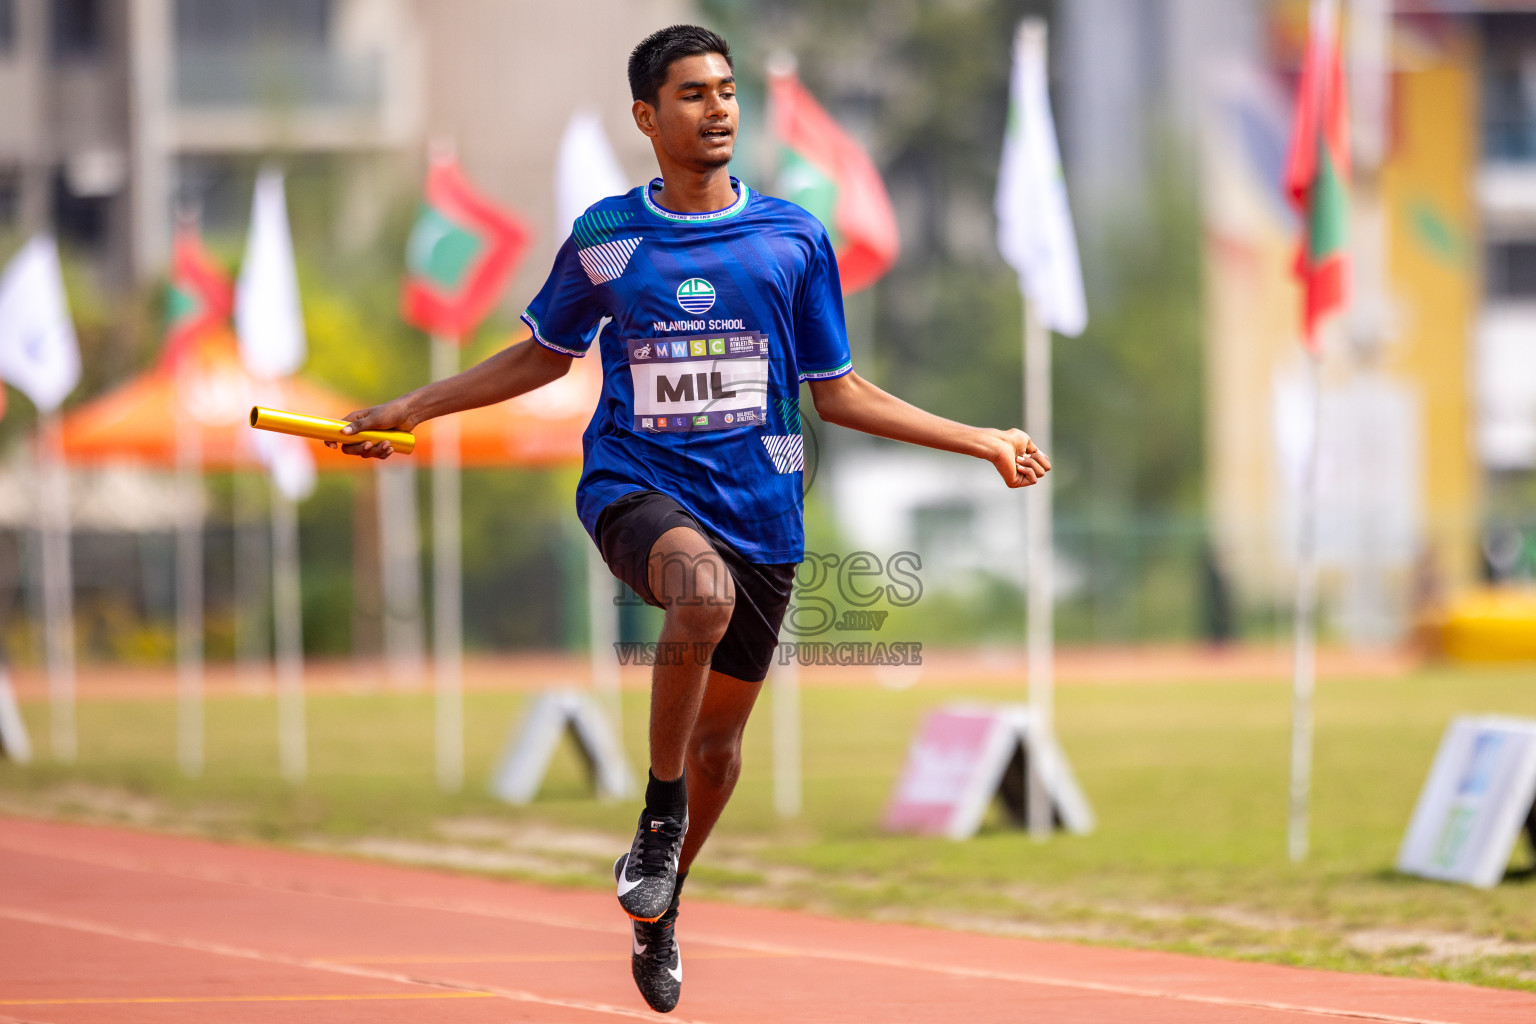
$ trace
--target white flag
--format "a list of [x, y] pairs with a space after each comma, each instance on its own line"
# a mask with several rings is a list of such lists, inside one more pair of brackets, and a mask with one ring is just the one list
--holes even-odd
[[255, 188], [250, 229], [237, 287], [235, 321], [243, 364], [255, 377], [268, 380], [293, 375], [305, 361], [306, 347], [298, 285], [286, 205], [282, 172], [268, 167], [260, 172]]
[[1044, 21], [1032, 19], [1021, 22], [1016, 33], [1009, 114], [995, 203], [998, 220], [998, 246], [1005, 260], [1019, 273], [1022, 290], [1042, 323], [1058, 333], [1075, 337], [1086, 327], [1087, 313], [1078, 254], [1047, 89], [1046, 32]]
[[77, 338], [68, 313], [57, 247], [52, 236], [40, 235], [33, 237], [13, 259], [0, 279], [0, 376], [26, 394], [41, 412], [52, 412], [77, 385], [82, 372]]
[[606, 197], [624, 194], [630, 186], [595, 113], [587, 110], [579, 110], [572, 115], [561, 142], [557, 158], [555, 186], [557, 227], [562, 240], [569, 234], [574, 223], [591, 205]]
[[308, 442], [301, 438], [264, 431], [253, 431], [253, 441], [258, 459], [266, 466], [274, 486], [290, 501], [299, 502], [309, 497], [315, 490], [317, 473], [315, 459]]

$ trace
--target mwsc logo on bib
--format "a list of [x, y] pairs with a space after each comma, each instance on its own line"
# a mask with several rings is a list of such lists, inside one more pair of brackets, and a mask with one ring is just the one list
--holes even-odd
[[715, 289], [707, 280], [700, 278], [690, 278], [682, 283], [677, 290], [676, 297], [679, 304], [687, 313], [697, 316], [707, 312], [714, 305], [716, 297]]

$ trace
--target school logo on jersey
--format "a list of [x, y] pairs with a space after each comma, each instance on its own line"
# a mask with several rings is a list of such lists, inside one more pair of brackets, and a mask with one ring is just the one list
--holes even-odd
[[676, 295], [679, 305], [688, 313], [695, 316], [701, 315], [711, 309], [716, 299], [715, 289], [708, 281], [701, 278], [690, 278], [679, 286]]

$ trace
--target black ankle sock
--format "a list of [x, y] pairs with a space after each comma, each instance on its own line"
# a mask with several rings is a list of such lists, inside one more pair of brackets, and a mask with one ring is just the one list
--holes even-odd
[[670, 817], [680, 822], [685, 819], [687, 811], [687, 798], [686, 773], [671, 781], [663, 781], [656, 778], [654, 774], [648, 772], [648, 782], [645, 798], [647, 811], [660, 816]]

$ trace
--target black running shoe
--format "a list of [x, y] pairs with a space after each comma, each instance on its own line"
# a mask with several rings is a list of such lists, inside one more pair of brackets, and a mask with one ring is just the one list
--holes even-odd
[[660, 1013], [671, 1012], [679, 1002], [683, 974], [679, 949], [675, 935], [675, 925], [679, 907], [675, 897], [668, 910], [655, 922], [632, 921], [632, 975], [641, 994], [652, 1009]]
[[630, 917], [638, 921], [655, 922], [669, 909], [675, 888], [678, 862], [687, 825], [686, 818], [681, 822], [669, 817], [654, 816], [646, 811], [641, 814], [636, 835], [630, 850], [615, 861], [614, 872], [620, 905]]

